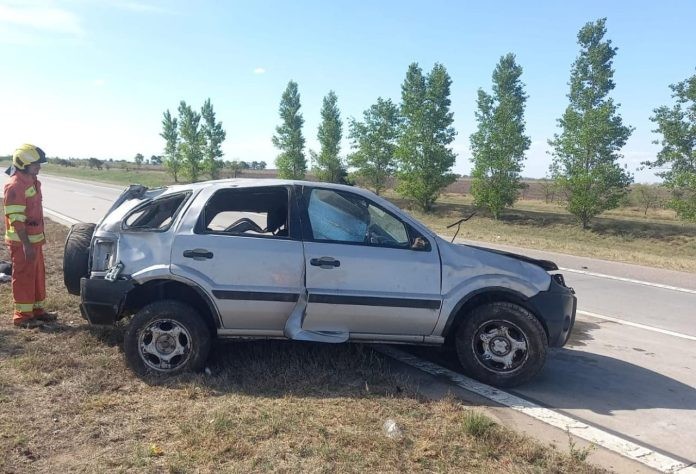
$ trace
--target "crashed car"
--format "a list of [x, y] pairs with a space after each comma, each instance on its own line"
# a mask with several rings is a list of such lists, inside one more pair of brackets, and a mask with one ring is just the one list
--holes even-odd
[[342, 185], [286, 180], [230, 179], [150, 189], [135, 184], [126, 189], [99, 223], [73, 225], [66, 242], [64, 260], [65, 284], [71, 293], [81, 295], [81, 314], [93, 325], [110, 325], [130, 315], [123, 346], [128, 365], [139, 374], [171, 374], [203, 368], [214, 338], [274, 338], [331, 343], [398, 343], [453, 347], [466, 374], [495, 386], [516, 386], [533, 378], [543, 368], [548, 348], [566, 344], [575, 320], [576, 298], [552, 262], [447, 241], [386, 200], [366, 190]]

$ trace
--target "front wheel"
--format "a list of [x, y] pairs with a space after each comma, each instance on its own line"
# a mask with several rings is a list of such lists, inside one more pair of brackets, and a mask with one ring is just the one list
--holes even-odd
[[542, 368], [545, 362], [548, 343], [543, 327], [533, 314], [519, 305], [503, 302], [497, 302], [480, 306], [474, 309], [459, 326], [456, 333], [455, 345], [458, 358], [466, 373], [483, 382], [500, 387], [513, 387], [531, 380]]
[[186, 304], [177, 301], [165, 300], [149, 304], [137, 312], [128, 326], [124, 339], [124, 350], [127, 362], [133, 371], [142, 376], [149, 375], [174, 375], [187, 371], [196, 371], [202, 369], [207, 359], [211, 344], [211, 336], [210, 331], [198, 312]]

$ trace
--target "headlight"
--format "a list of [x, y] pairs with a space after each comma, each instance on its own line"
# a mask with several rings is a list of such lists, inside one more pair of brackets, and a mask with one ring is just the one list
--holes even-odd
[[105, 271], [114, 265], [116, 261], [116, 246], [113, 240], [97, 239], [94, 244], [94, 248], [92, 260], [92, 271]]

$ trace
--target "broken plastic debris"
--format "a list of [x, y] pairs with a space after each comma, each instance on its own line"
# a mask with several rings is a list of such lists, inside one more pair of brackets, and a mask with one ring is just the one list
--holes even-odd
[[387, 437], [397, 440], [401, 440], [403, 437], [403, 432], [397, 424], [395, 420], [391, 419], [387, 419], [383, 425], [383, 431]]

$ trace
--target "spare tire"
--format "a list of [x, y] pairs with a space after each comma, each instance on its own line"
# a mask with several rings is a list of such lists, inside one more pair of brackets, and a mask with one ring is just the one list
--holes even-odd
[[79, 223], [73, 225], [69, 232], [65, 243], [63, 264], [64, 282], [69, 293], [75, 295], [80, 295], [80, 279], [88, 276], [89, 270], [89, 257], [91, 240], [95, 230], [96, 224], [92, 223]]

